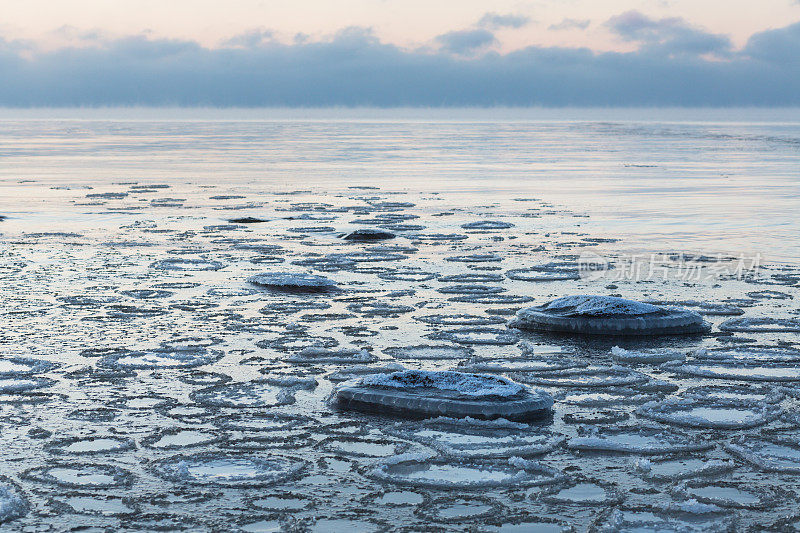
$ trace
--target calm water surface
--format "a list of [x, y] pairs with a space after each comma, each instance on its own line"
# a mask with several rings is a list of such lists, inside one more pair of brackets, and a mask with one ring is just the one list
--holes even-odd
[[48, 192], [51, 185], [97, 185], [126, 181], [224, 185], [229, 191], [280, 190], [314, 187], [335, 191], [354, 185], [374, 185], [402, 192], [444, 192], [455, 202], [513, 203], [514, 199], [536, 197], [590, 216], [585, 224], [624, 240], [627, 248], [648, 252], [674, 250], [732, 254], [759, 253], [767, 260], [798, 262], [800, 256], [800, 125], [800, 110], [535, 110], [259, 110], [111, 109], [103, 110], [0, 110], [0, 212], [19, 218], [4, 225], [8, 232], [52, 214], [80, 217], [82, 210], [60, 204], [64, 191]]

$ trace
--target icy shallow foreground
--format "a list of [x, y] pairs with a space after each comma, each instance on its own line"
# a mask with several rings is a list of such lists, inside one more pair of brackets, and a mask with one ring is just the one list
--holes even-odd
[[[0, 335], [0, 530], [164, 531], [353, 531], [434, 530], [521, 531], [796, 530], [800, 525], [800, 414], [800, 335], [797, 331], [800, 268], [768, 263], [758, 278], [644, 282], [578, 276], [578, 256], [591, 251], [609, 257], [608, 273], [616, 271], [626, 237], [598, 231], [588, 217], [525, 194], [460, 195], [411, 191], [383, 183], [295, 190], [236, 177], [230, 184], [184, 178], [157, 180], [53, 181], [16, 184], [26, 197], [47, 197], [51, 212], [19, 212], [0, 222], [0, 298], [4, 327]], [[442, 388], [464, 395], [504, 397], [541, 389], [554, 399], [552, 416], [528, 422], [443, 416], [421, 420], [339, 409], [332, 400], [336, 388], [358, 381], [391, 390], [397, 373], [419, 376], [445, 370], [454, 379]], [[711, 325], [704, 335], [642, 338], [558, 335], [505, 327], [518, 311], [573, 294], [598, 294], [691, 309]], [[360, 229], [391, 233], [392, 239], [368, 238], [344, 238]], [[597, 314], [597, 308], [572, 301], [583, 315]], [[475, 373], [498, 378], [474, 383], [463, 376]], [[673, 273], [684, 267], [677, 259], [663, 267]]]

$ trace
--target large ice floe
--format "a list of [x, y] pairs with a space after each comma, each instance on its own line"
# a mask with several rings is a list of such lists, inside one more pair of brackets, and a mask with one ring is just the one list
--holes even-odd
[[469, 417], [485, 419], [502, 418], [519, 420], [542, 417], [548, 414], [553, 404], [551, 396], [543, 391], [531, 390], [506, 378], [492, 375], [442, 371], [408, 370], [386, 374], [373, 374], [342, 384], [336, 392], [336, 399], [339, 406], [344, 408], [414, 417], [446, 416], [456, 418]]
[[711, 327], [695, 312], [678, 308], [667, 308], [620, 298], [607, 296], [577, 295], [559, 298], [545, 304], [520, 310], [514, 319], [509, 322], [510, 327], [540, 331], [601, 335], [670, 335], [706, 333]]

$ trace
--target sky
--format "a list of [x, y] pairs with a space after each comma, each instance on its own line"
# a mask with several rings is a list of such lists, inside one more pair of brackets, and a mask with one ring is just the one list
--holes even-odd
[[0, 0], [3, 16], [0, 23], [0, 106], [202, 105], [207, 106], [488, 106], [499, 105], [522, 106], [783, 106], [800, 105], [800, 0], [541, 0], [537, 1], [365, 0]]

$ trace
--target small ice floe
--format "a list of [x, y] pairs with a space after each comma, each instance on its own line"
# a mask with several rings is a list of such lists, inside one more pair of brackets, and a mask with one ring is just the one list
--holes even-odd
[[230, 218], [229, 222], [235, 224], [250, 224], [263, 223], [269, 220], [250, 216], [245, 216], [247, 217], [242, 217], [231, 219]]
[[624, 496], [614, 484], [596, 479], [581, 477], [576, 477], [558, 485], [547, 487], [537, 495], [537, 499], [551, 504], [563, 504], [579, 506], [601, 506], [605, 507], [622, 503]]
[[727, 512], [724, 509], [714, 504], [701, 502], [693, 498], [683, 498], [671, 501], [662, 501], [657, 503], [655, 507], [666, 512], [685, 515], [703, 516], [704, 515], [714, 515]]
[[322, 276], [302, 273], [276, 272], [268, 272], [255, 275], [248, 278], [248, 282], [261, 287], [269, 289], [290, 292], [307, 292], [311, 293], [332, 291], [337, 289], [336, 283], [329, 279]]
[[53, 379], [37, 376], [16, 375], [11, 374], [7, 377], [0, 377], [0, 394], [19, 394], [50, 387], [56, 383]]
[[493, 230], [508, 229], [514, 227], [514, 224], [508, 222], [488, 220], [482, 220], [484, 221], [479, 221], [462, 224], [461, 228], [469, 230]]
[[229, 375], [195, 369], [188, 370], [190, 371], [180, 373], [177, 380], [190, 385], [195, 385], [206, 386], [221, 385], [228, 382], [232, 379]]
[[215, 261], [199, 258], [195, 259], [191, 258], [182, 257], [180, 258], [169, 258], [157, 261], [151, 264], [151, 268], [159, 270], [176, 271], [214, 271], [222, 269], [225, 265], [219, 261]]
[[506, 320], [501, 317], [496, 316], [461, 314], [434, 314], [414, 317], [412, 317], [416, 320], [424, 323], [433, 325], [454, 326], [458, 325], [463, 326], [485, 326], [505, 323]]
[[290, 404], [295, 401], [293, 388], [282, 387], [273, 380], [267, 378], [253, 381], [214, 386], [190, 392], [190, 398], [196, 403], [210, 407], [255, 408], [264, 408]]
[[404, 268], [402, 269], [397, 269], [384, 272], [378, 273], [378, 277], [383, 280], [392, 281], [422, 282], [432, 280], [438, 276], [434, 273], [421, 270], [417, 268]]
[[527, 517], [523, 518], [517, 517], [504, 517], [505, 522], [495, 530], [499, 533], [569, 533], [575, 530], [565, 521], [560, 521], [555, 518], [543, 517]]
[[504, 259], [502, 257], [492, 253], [487, 254], [471, 254], [455, 256], [445, 257], [444, 260], [449, 262], [472, 263], [487, 263], [500, 262]]
[[29, 504], [18, 487], [12, 482], [4, 477], [0, 477], [0, 525], [24, 516], [29, 511]]
[[457, 344], [474, 345], [509, 345], [516, 344], [519, 340], [516, 332], [511, 332], [505, 329], [474, 326], [476, 327], [464, 327], [451, 330], [439, 331], [426, 335], [426, 337], [435, 340], [448, 340]]
[[319, 257], [309, 257], [292, 261], [293, 265], [303, 266], [329, 272], [346, 271], [357, 271], [363, 268], [365, 263], [380, 262], [388, 262], [401, 261], [407, 259], [406, 255], [402, 253], [395, 253], [377, 250], [367, 249], [365, 250], [331, 254]]
[[273, 302], [258, 311], [262, 314], [267, 315], [281, 316], [288, 314], [293, 314], [304, 311], [317, 310], [325, 310], [330, 308], [331, 304], [324, 302], [320, 302], [312, 300], [303, 300], [301, 301], [289, 301]]
[[140, 444], [147, 448], [159, 450], [176, 450], [224, 442], [226, 436], [217, 432], [192, 428], [177, 427], [162, 429], [142, 439]]
[[790, 318], [779, 319], [779, 318], [759, 317], [757, 318], [737, 318], [727, 320], [718, 326], [721, 331], [736, 332], [750, 332], [755, 333], [764, 332], [787, 333], [796, 333], [800, 332], [800, 319]]
[[194, 485], [203, 485], [238, 488], [266, 486], [298, 478], [308, 465], [305, 461], [291, 457], [264, 455], [254, 456], [226, 453], [208, 452], [188, 456], [178, 455], [152, 463], [151, 468], [158, 476], [173, 482]]
[[783, 292], [772, 290], [761, 290], [759, 291], [754, 291], [746, 293], [749, 298], [758, 299], [769, 299], [774, 300], [793, 299], [792, 295]]
[[19, 376], [30, 376], [47, 372], [59, 366], [58, 364], [44, 360], [24, 357], [5, 357], [0, 360], [0, 378], [11, 378]]
[[302, 330], [289, 332], [272, 339], [266, 339], [255, 343], [259, 348], [268, 349], [272, 349], [283, 352], [293, 352], [302, 350], [309, 347], [318, 348], [332, 348], [338, 345], [338, 341], [331, 337], [320, 337], [308, 335]]
[[692, 507], [687, 501], [682, 505], [673, 504], [670, 509], [658, 509], [647, 507], [634, 507], [609, 510], [601, 514], [589, 530], [600, 533], [637, 532], [672, 532], [691, 533], [724, 532], [731, 531], [733, 526], [731, 519], [719, 517], [720, 508], [716, 508], [717, 513], [698, 513], [701, 509], [710, 510], [708, 506], [703, 507], [697, 506]]
[[731, 471], [736, 468], [736, 464], [731, 460], [723, 460], [711, 459], [704, 456], [686, 456], [684, 457], [644, 458], [637, 458], [632, 465], [635, 472], [646, 479], [661, 482], [671, 482], [684, 479], [718, 476]]
[[331, 226], [321, 226], [303, 226], [288, 228], [286, 231], [293, 233], [306, 234], [310, 234], [333, 233], [335, 230], [335, 228]]
[[437, 281], [445, 283], [485, 283], [500, 282], [504, 280], [503, 276], [499, 274], [481, 273], [463, 273], [465, 274], [460, 274], [441, 276], [437, 278]]
[[370, 437], [358, 435], [334, 435], [321, 439], [317, 444], [317, 448], [334, 454], [338, 456], [355, 457], [383, 458], [398, 455], [403, 453], [409, 449], [409, 444], [404, 442], [377, 437]]
[[475, 356], [458, 363], [458, 371], [486, 373], [531, 372], [550, 372], [574, 368], [586, 365], [571, 359], [559, 357], [526, 356], [514, 357], [491, 357]]
[[315, 506], [316, 501], [311, 497], [293, 492], [275, 491], [270, 491], [270, 494], [258, 494], [246, 498], [245, 502], [248, 507], [256, 510], [276, 512], [296, 512], [311, 509]]
[[627, 350], [614, 345], [611, 350], [612, 360], [617, 363], [630, 364], [659, 364], [670, 361], [683, 361], [687, 357], [684, 353], [666, 349]]
[[107, 517], [127, 517], [140, 511], [140, 506], [132, 498], [88, 493], [78, 491], [74, 491], [63, 495], [59, 495], [57, 499], [52, 499], [48, 502], [58, 513], [69, 514], [77, 514]]
[[414, 307], [403, 305], [394, 305], [382, 302], [372, 301], [368, 302], [358, 302], [347, 305], [348, 310], [359, 314], [366, 317], [396, 317], [400, 315], [414, 311]]
[[105, 436], [74, 437], [56, 440], [49, 442], [45, 445], [45, 449], [50, 453], [57, 455], [96, 455], [132, 450], [136, 448], [135, 442], [132, 439], [111, 435]]
[[688, 400], [717, 402], [732, 401], [774, 404], [780, 403], [786, 396], [784, 389], [768, 385], [758, 386], [751, 384], [746, 385], [710, 385], [690, 387], [681, 393], [681, 397]]
[[741, 436], [729, 443], [723, 443], [724, 448], [727, 452], [765, 471], [786, 474], [800, 474], [800, 443], [783, 442], [777, 439], [769, 439], [752, 436]]
[[550, 263], [517, 269], [511, 269], [506, 272], [506, 276], [510, 279], [517, 281], [542, 282], [553, 281], [578, 280], [580, 276], [579, 266], [575, 263], [569, 262], [564, 263]]
[[206, 407], [183, 404], [177, 404], [175, 405], [167, 405], [156, 409], [158, 413], [166, 417], [188, 424], [193, 424], [202, 423], [212, 418], [215, 411]]
[[470, 357], [474, 352], [472, 348], [465, 346], [439, 345], [416, 345], [414, 346], [392, 347], [382, 349], [382, 352], [398, 360], [460, 360]]
[[479, 294], [477, 295], [462, 295], [448, 298], [448, 301], [453, 302], [465, 303], [486, 304], [509, 305], [532, 302], [534, 299], [533, 297], [517, 295], [497, 294]]
[[94, 488], [99, 489], [130, 486], [133, 482], [134, 478], [133, 474], [119, 467], [103, 464], [83, 464], [72, 462], [68, 463], [60, 463], [31, 468], [23, 472], [19, 477], [42, 483], [71, 488]]
[[406, 370], [405, 366], [395, 363], [391, 363], [379, 366], [365, 365], [351, 365], [343, 367], [332, 373], [326, 376], [329, 381], [334, 382], [340, 382], [352, 380], [365, 375], [378, 374], [389, 374], [395, 372]]
[[430, 454], [404, 454], [384, 460], [365, 472], [367, 476], [380, 481], [422, 488], [468, 490], [478, 490], [507, 487], [519, 488], [548, 485], [562, 481], [565, 477], [554, 469], [536, 462], [516, 457], [505, 460], [464, 460], [435, 458]]
[[698, 351], [693, 354], [696, 359], [727, 361], [731, 362], [740, 361], [747, 363], [755, 363], [759, 362], [774, 363], [796, 363], [800, 362], [800, 349], [786, 346], [776, 347], [747, 346], [743, 347], [725, 348], [720, 348]]
[[455, 524], [479, 520], [482, 524], [493, 518], [499, 517], [505, 508], [496, 501], [490, 498], [475, 496], [460, 496], [448, 496], [432, 500], [418, 507], [416, 513], [432, 523], [449, 524]]
[[375, 362], [378, 358], [365, 349], [350, 349], [330, 350], [325, 348], [310, 346], [286, 358], [285, 360], [293, 363], [308, 364], [360, 364]]
[[368, 509], [370, 505], [376, 504], [382, 507], [395, 508], [401, 508], [421, 505], [430, 499], [425, 492], [415, 490], [391, 489], [385, 490], [381, 489], [363, 498], [362, 502]]
[[775, 382], [783, 382], [787, 383], [800, 381], [800, 368], [797, 364], [783, 363], [772, 363], [746, 362], [740, 360], [736, 361], [695, 361], [683, 363], [665, 363], [659, 368], [676, 374], [716, 379], [723, 379], [737, 381]]
[[600, 425], [607, 426], [618, 424], [629, 419], [630, 413], [614, 408], [590, 408], [585, 410], [570, 410], [570, 412], [563, 413], [562, 417], [563, 423], [578, 426]]
[[560, 298], [543, 305], [520, 310], [514, 319], [509, 322], [510, 327], [543, 331], [601, 335], [662, 335], [695, 334], [708, 332], [710, 327], [699, 314], [681, 308], [665, 308], [615, 297], [578, 295]]
[[714, 443], [698, 437], [670, 430], [642, 427], [618, 427], [612, 428], [595, 429], [586, 434], [572, 438], [567, 442], [567, 448], [575, 450], [598, 451], [647, 455], [660, 455], [684, 453], [707, 450], [714, 447]]
[[457, 458], [494, 458], [527, 457], [549, 453], [561, 445], [567, 439], [560, 435], [524, 424], [517, 423], [502, 419], [490, 420], [481, 420], [469, 418], [459, 419], [442, 417], [423, 421], [417, 425], [399, 424], [385, 431], [400, 438], [418, 442], [434, 449], [445, 455]]
[[763, 509], [776, 502], [776, 497], [769, 490], [762, 488], [755, 488], [749, 484], [720, 481], [688, 481], [674, 488], [673, 495], [687, 500], [692, 499], [704, 504], [713, 505], [722, 508], [755, 509]]
[[[257, 411], [229, 415], [221, 415], [211, 422], [216, 426], [229, 434], [221, 443], [224, 448], [240, 451], [244, 450], [253, 451], [271, 449], [279, 449], [294, 450], [313, 443], [308, 428], [312, 420], [306, 417]], [[217, 430], [211, 434], [220, 434]]]
[[392, 239], [396, 237], [395, 234], [388, 231], [372, 229], [359, 229], [348, 234], [343, 237], [346, 240], [361, 242], [369, 242]]
[[512, 376], [522, 382], [542, 386], [555, 387], [590, 388], [623, 387], [643, 384], [650, 380], [648, 376], [639, 372], [620, 366], [590, 366], [583, 368], [571, 368], [535, 374], [516, 373]]
[[219, 360], [225, 354], [220, 351], [210, 350], [200, 347], [185, 347], [185, 349], [163, 348], [144, 351], [133, 351], [121, 350], [103, 357], [98, 363], [99, 367], [128, 369], [161, 369], [192, 368], [210, 364]]
[[468, 295], [472, 294], [476, 295], [497, 294], [504, 292], [506, 289], [501, 287], [477, 284], [451, 284], [437, 289], [437, 292], [444, 294], [464, 294]]
[[734, 429], [746, 429], [764, 425], [778, 418], [783, 410], [777, 405], [739, 399], [715, 400], [685, 399], [669, 398], [662, 401], [644, 404], [637, 411], [637, 415], [666, 424], [703, 429], [729, 430]]
[[520, 419], [538, 418], [548, 414], [553, 404], [552, 398], [544, 391], [530, 390], [508, 379], [492, 375], [459, 373], [461, 372], [408, 370], [389, 374], [372, 374], [344, 384], [335, 392], [338, 405], [345, 408], [415, 417], [443, 416], [457, 418], [469, 417], [490, 419], [495, 418]]
[[132, 289], [120, 291], [120, 294], [136, 299], [155, 299], [168, 298], [174, 294], [172, 291], [156, 289]]
[[325, 533], [349, 531], [354, 531], [368, 533], [377, 533], [391, 529], [387, 523], [375, 518], [371, 519], [364, 518], [359, 520], [350, 513], [342, 513], [320, 516], [306, 519], [292, 530], [303, 531], [307, 531], [310, 533]]
[[414, 241], [431, 243], [431, 244], [455, 242], [468, 239], [469, 235], [457, 234], [447, 234], [435, 233], [423, 234], [419, 233], [408, 236]]
[[587, 389], [567, 390], [555, 395], [555, 400], [560, 403], [585, 407], [606, 407], [632, 405], [639, 405], [654, 401], [661, 399], [663, 395], [648, 393], [643, 393], [642, 391], [627, 387], [611, 387], [611, 388], [599, 390], [595, 389]]

